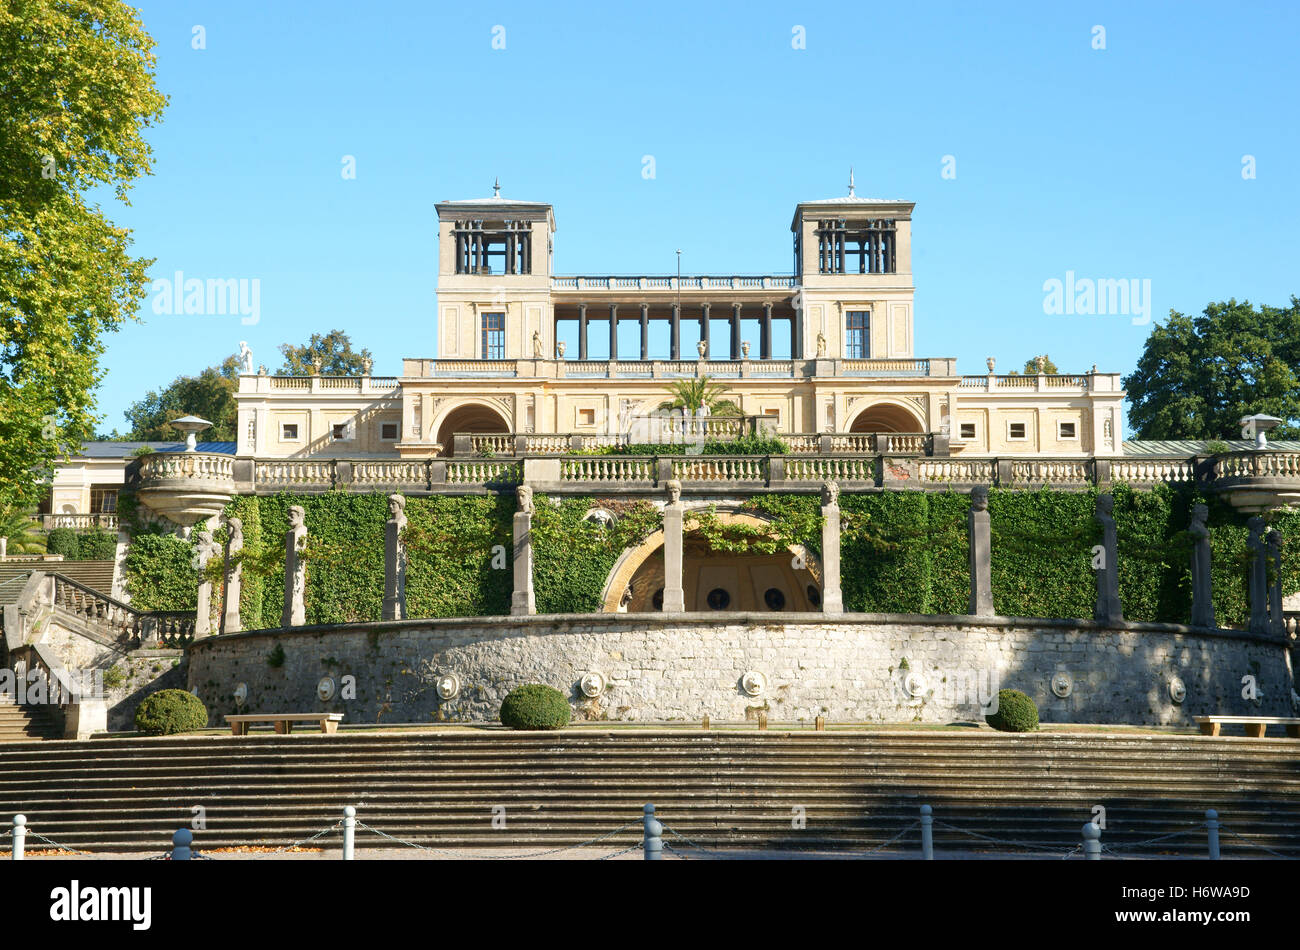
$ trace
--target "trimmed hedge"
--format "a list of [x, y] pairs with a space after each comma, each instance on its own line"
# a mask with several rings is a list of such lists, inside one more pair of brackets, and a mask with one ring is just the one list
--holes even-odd
[[95, 560], [116, 560], [117, 534], [98, 529], [80, 533], [69, 528], [59, 528], [50, 529], [46, 538], [46, 553], [62, 555], [66, 560], [78, 561]]
[[193, 694], [181, 689], [164, 689], [147, 696], [137, 707], [134, 720], [137, 731], [148, 736], [169, 735], [190, 732], [206, 728], [208, 721], [208, 712], [201, 700]]
[[192, 610], [196, 608], [198, 576], [195, 564], [195, 551], [190, 543], [172, 534], [141, 534], [132, 539], [123, 562], [124, 584], [134, 607], [143, 610]]
[[1000, 689], [998, 695], [998, 710], [986, 716], [986, 722], [996, 730], [1008, 732], [1026, 732], [1038, 730], [1039, 725], [1039, 714], [1035, 703], [1028, 695], [1018, 690], [1010, 689]]
[[510, 692], [503, 701], [499, 716], [501, 722], [510, 728], [522, 730], [553, 730], [563, 728], [570, 721], [571, 713], [569, 703], [560, 691], [552, 687], [540, 684], [525, 684]]

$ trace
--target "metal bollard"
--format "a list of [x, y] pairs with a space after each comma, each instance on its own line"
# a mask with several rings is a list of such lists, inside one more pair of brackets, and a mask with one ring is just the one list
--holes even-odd
[[663, 844], [661, 836], [664, 827], [654, 816], [654, 804], [645, 804], [644, 809], [643, 825], [644, 829], [643, 848], [645, 860], [661, 860]]
[[1220, 845], [1219, 836], [1220, 824], [1218, 820], [1218, 812], [1214, 809], [1208, 809], [1205, 814], [1208, 842], [1209, 860], [1220, 860]]
[[354, 806], [346, 806], [344, 810], [343, 829], [343, 860], [354, 860], [354, 842], [355, 838], [356, 810]]
[[924, 803], [920, 808], [920, 820], [922, 855], [923, 860], [934, 860], [933, 845], [933, 827], [932, 807]]
[[1101, 830], [1099, 826], [1091, 821], [1083, 825], [1082, 831], [1084, 856], [1086, 860], [1100, 860], [1101, 854]]
[[23, 860], [25, 852], [26, 818], [21, 813], [13, 817], [12, 840], [12, 860]]
[[191, 845], [193, 838], [192, 832], [185, 827], [175, 832], [172, 839], [173, 848], [170, 856], [171, 860], [191, 860]]

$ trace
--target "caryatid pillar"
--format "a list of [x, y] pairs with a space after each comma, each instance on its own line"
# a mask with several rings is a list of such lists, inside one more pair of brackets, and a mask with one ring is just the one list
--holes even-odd
[[970, 593], [968, 614], [980, 617], [992, 617], [995, 613], [991, 589], [991, 525], [988, 507], [988, 486], [974, 486], [970, 491], [971, 505], [968, 515], [968, 528]]
[[1103, 623], [1114, 624], [1123, 622], [1122, 608], [1120, 600], [1118, 578], [1117, 533], [1116, 523], [1113, 516], [1113, 497], [1108, 494], [1098, 494], [1094, 518], [1102, 526], [1102, 563], [1096, 572], [1097, 596], [1093, 619]]
[[836, 614], [843, 612], [840, 560], [840, 538], [841, 534], [840, 509], [838, 504], [839, 488], [836, 482], [830, 481], [823, 485], [822, 494], [822, 557], [823, 577], [822, 612]]
[[385, 591], [382, 615], [384, 620], [407, 620], [406, 590], [407, 554], [402, 534], [407, 524], [407, 518], [404, 511], [406, 500], [402, 494], [395, 493], [388, 496], [389, 516], [385, 524]]
[[1192, 557], [1192, 601], [1191, 626], [1212, 628], [1216, 626], [1214, 607], [1212, 597], [1212, 558], [1210, 542], [1210, 532], [1207, 524], [1208, 508], [1204, 503], [1193, 506], [1192, 518], [1188, 530], [1193, 542]]
[[299, 626], [305, 624], [306, 565], [304, 555], [308, 531], [304, 524], [305, 512], [303, 507], [295, 505], [288, 508], [289, 527], [285, 534], [285, 560], [284, 603], [281, 620], [281, 627]]
[[225, 520], [229, 533], [225, 544], [224, 571], [223, 610], [220, 628], [220, 634], [236, 633], [242, 630], [240, 607], [242, 572], [242, 565], [239, 560], [244, 544], [242, 520], [237, 517], [230, 517]]
[[211, 613], [213, 584], [208, 572], [212, 559], [221, 554], [221, 547], [214, 541], [212, 532], [206, 530], [198, 532], [197, 559], [198, 581], [196, 618], [194, 634], [195, 639], [211, 635], [212, 631]]
[[516, 616], [536, 614], [533, 580], [533, 559], [531, 541], [531, 522], [534, 512], [533, 490], [528, 485], [520, 485], [516, 490], [518, 509], [513, 518], [513, 586], [511, 614]]
[[681, 613], [685, 611], [683, 579], [684, 575], [683, 554], [684, 539], [683, 534], [684, 507], [681, 501], [681, 481], [674, 479], [666, 482], [670, 500], [663, 512], [664, 528], [665, 583], [662, 608], [664, 613]]

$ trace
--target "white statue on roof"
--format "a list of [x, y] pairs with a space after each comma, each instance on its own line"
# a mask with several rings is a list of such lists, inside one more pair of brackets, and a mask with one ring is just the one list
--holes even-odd
[[239, 357], [242, 373], [250, 375], [254, 373], [252, 352], [246, 341], [240, 341], [239, 346], [240, 346]]

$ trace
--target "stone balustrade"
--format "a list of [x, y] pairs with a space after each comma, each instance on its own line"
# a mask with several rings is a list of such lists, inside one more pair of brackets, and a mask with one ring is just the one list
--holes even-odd
[[[408, 358], [403, 361], [404, 376], [416, 378], [640, 379], [647, 380], [712, 377], [717, 379], [842, 377], [951, 378], [956, 377], [955, 358], [904, 359], [892, 358], [842, 359], [838, 358], [733, 359], [710, 355], [699, 359], [579, 359], [570, 354], [567, 358], [472, 359]], [[305, 392], [332, 392], [359, 384], [362, 388], [351, 391], [380, 393], [381, 389], [363, 377], [358, 380], [341, 379], [336, 384], [325, 377], [244, 377], [242, 392], [293, 390]], [[1050, 377], [1002, 377], [1011, 381], [998, 388], [1092, 388], [1094, 377]], [[981, 380], [987, 382], [986, 377], [966, 377]], [[1035, 380], [1053, 380], [1039, 384]]]
[[1261, 512], [1284, 505], [1300, 507], [1300, 453], [1268, 450], [1232, 451], [1213, 456], [1208, 463], [1207, 481], [1209, 489], [1226, 497], [1230, 504], [1243, 511]]
[[47, 531], [57, 528], [63, 528], [79, 531], [99, 530], [114, 531], [118, 530], [118, 516], [113, 513], [63, 513], [41, 515], [41, 527]]
[[142, 502], [156, 513], [184, 526], [189, 526], [220, 513], [235, 495], [234, 458], [228, 454], [189, 452], [153, 453], [140, 457], [137, 471], [128, 477], [134, 481]]

